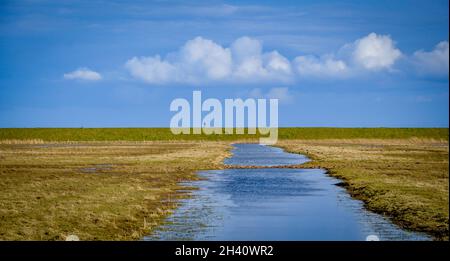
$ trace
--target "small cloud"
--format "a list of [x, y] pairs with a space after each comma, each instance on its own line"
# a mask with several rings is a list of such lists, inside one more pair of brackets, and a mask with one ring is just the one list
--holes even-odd
[[93, 81], [97, 81], [102, 79], [102, 76], [97, 72], [91, 70], [87, 68], [78, 68], [77, 70], [67, 73], [66, 73], [63, 75], [64, 79], [73, 80], [80, 80]]
[[230, 50], [223, 47], [211, 40], [200, 37], [197, 37], [189, 41], [183, 46], [179, 54], [179, 59], [176, 63], [180, 71], [185, 74], [183, 78], [187, 79], [191, 76], [197, 76], [200, 78], [204, 78], [214, 80], [219, 80], [227, 77], [231, 73], [232, 59]]
[[293, 62], [295, 68], [297, 72], [300, 76], [310, 77], [337, 76], [343, 76], [347, 74], [349, 69], [347, 65], [344, 61], [335, 59], [329, 56], [318, 58], [311, 55], [305, 56], [299, 56], [295, 58]]
[[263, 53], [262, 48], [262, 43], [255, 39], [245, 36], [235, 40], [231, 46], [231, 50], [233, 59], [233, 71], [232, 78], [236, 80], [248, 82], [273, 81], [289, 81], [291, 74], [291, 65], [289, 60], [276, 51], [274, 51]]
[[418, 73], [422, 75], [426, 75], [447, 76], [448, 78], [449, 72], [449, 41], [443, 41], [438, 43], [432, 51], [428, 52], [421, 50], [415, 52], [412, 57], [412, 62]]
[[264, 54], [263, 57], [265, 67], [268, 72], [277, 75], [284, 76], [288, 77], [291, 73], [291, 66], [289, 60], [287, 59], [276, 51], [272, 51], [272, 52]]
[[251, 90], [248, 92], [248, 96], [255, 99], [259, 99], [263, 98], [270, 99], [278, 99], [280, 103], [287, 104], [289, 104], [293, 102], [293, 95], [289, 92], [289, 88], [285, 87], [277, 87], [275, 88], [271, 88], [268, 92], [264, 93], [263, 92], [260, 88], [255, 88]]
[[264, 94], [262, 92], [260, 88], [253, 88], [255, 89], [251, 89], [247, 94], [249, 97], [257, 99], [260, 98], [264, 98]]
[[375, 33], [370, 33], [370, 34], [354, 42], [353, 47], [354, 47], [353, 54], [352, 52], [354, 62], [364, 68], [369, 70], [373, 70], [390, 69], [394, 64], [402, 55], [401, 51], [395, 47], [395, 44], [389, 35], [378, 35]]
[[172, 65], [166, 61], [162, 61], [159, 55], [152, 57], [134, 57], [126, 62], [125, 66], [133, 77], [140, 79], [148, 83], [162, 83], [170, 81], [173, 76], [174, 78], [176, 68]]
[[286, 87], [277, 87], [279, 88], [274, 88], [270, 89], [268, 93], [264, 96], [269, 99], [277, 99], [281, 102], [279, 103], [283, 103], [287, 104], [292, 102], [293, 101], [293, 97], [288, 88]]

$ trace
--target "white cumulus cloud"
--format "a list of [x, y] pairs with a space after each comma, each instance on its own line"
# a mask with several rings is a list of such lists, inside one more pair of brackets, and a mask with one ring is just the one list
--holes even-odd
[[77, 80], [96, 81], [101, 80], [102, 78], [101, 74], [97, 72], [91, 70], [87, 68], [83, 67], [84, 68], [78, 68], [77, 70], [67, 73], [66, 73], [63, 75], [64, 79], [74, 80], [79, 79]]
[[272, 74], [275, 74], [275, 76], [279, 75], [283, 75], [287, 76], [291, 74], [291, 66], [289, 60], [280, 54], [276, 51], [272, 51], [263, 55], [264, 65], [267, 71]]
[[247, 37], [241, 37], [234, 41], [231, 47], [234, 62], [233, 77], [240, 80], [257, 82], [263, 80], [271, 80], [288, 81], [291, 75], [291, 65], [289, 60], [276, 51], [263, 53], [261, 41]]
[[449, 69], [449, 41], [443, 41], [438, 43], [432, 51], [428, 52], [421, 50], [415, 52], [412, 57], [412, 61], [418, 72], [420, 74], [443, 75], [448, 77]]
[[[199, 84], [209, 82], [251, 83], [273, 83], [282, 84], [300, 81], [304, 78], [325, 79], [325, 78], [338, 79], [350, 77], [359, 77], [368, 73], [376, 73], [382, 71], [393, 72], [397, 61], [403, 56], [407, 62], [412, 61], [419, 73], [428, 74], [441, 74], [448, 75], [449, 62], [448, 41], [441, 42], [431, 52], [418, 51], [411, 55], [403, 55], [389, 35], [372, 33], [344, 46], [336, 52], [323, 55], [316, 55], [306, 54], [297, 56], [290, 60], [275, 50], [269, 51], [264, 51], [262, 41], [246, 36], [238, 38], [228, 46], [223, 46], [211, 40], [201, 37], [197, 37], [188, 41], [175, 52], [162, 56], [158, 55], [150, 56], [134, 57], [125, 62], [125, 67], [133, 77], [150, 84], [165, 84], [169, 83], [190, 84]], [[402, 69], [400, 63], [395, 70]]]
[[293, 63], [297, 73], [301, 76], [310, 77], [317, 77], [332, 76], [337, 77], [344, 76], [348, 74], [349, 69], [346, 62], [334, 58], [329, 56], [325, 56], [320, 58], [310, 55], [304, 56], [299, 56], [294, 59]]
[[166, 61], [162, 61], [159, 55], [152, 57], [135, 57], [127, 61], [125, 65], [130, 72], [133, 77], [139, 78], [149, 83], [157, 83], [161, 82], [170, 81], [174, 77], [176, 72], [176, 68], [172, 65]]
[[222, 79], [230, 75], [232, 63], [231, 53], [229, 49], [221, 46], [210, 40], [201, 37], [197, 37], [194, 39], [189, 41], [182, 47], [179, 60], [175, 66], [179, 67], [178, 69], [187, 74], [186, 76], [193, 75], [201, 76], [213, 80]]
[[371, 33], [363, 38], [357, 40], [354, 44], [353, 58], [356, 63], [360, 65], [366, 69], [371, 70], [390, 69], [394, 64], [402, 55], [401, 51], [395, 47], [395, 44], [389, 35], [378, 35], [375, 33]]
[[201, 37], [197, 37], [188, 41], [175, 53], [169, 54], [165, 59], [161, 59], [159, 55], [148, 57], [135, 57], [127, 61], [125, 66], [129, 71], [132, 76], [148, 83], [156, 83], [161, 84], [173, 82], [180, 83], [200, 83], [210, 81], [237, 81], [258, 82], [265, 80], [288, 81], [291, 75], [291, 65], [289, 60], [276, 51], [262, 53], [262, 45], [260, 41], [249, 37], [242, 37], [233, 42], [230, 47], [224, 47], [210, 40]]

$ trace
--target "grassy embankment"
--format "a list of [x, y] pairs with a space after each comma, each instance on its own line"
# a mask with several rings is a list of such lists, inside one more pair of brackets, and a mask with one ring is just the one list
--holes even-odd
[[[128, 129], [0, 129], [0, 239], [25, 240], [34, 239], [53, 240], [63, 239], [69, 234], [76, 234], [83, 240], [100, 239], [136, 239], [148, 233], [165, 218], [176, 205], [176, 198], [182, 196], [176, 192], [180, 187], [176, 182], [196, 178], [195, 170], [223, 168], [221, 161], [226, 156], [230, 141], [256, 140], [254, 136], [242, 135], [172, 135], [169, 129], [153, 129], [132, 128]], [[326, 167], [333, 176], [341, 177], [352, 195], [365, 201], [370, 209], [385, 214], [404, 227], [427, 232], [441, 239], [448, 239], [448, 129], [376, 129], [365, 128], [351, 129], [329, 128], [280, 128], [280, 145], [289, 150], [308, 154], [314, 161], [304, 167]]]
[[[51, 141], [154, 141], [177, 140], [207, 140], [228, 141], [258, 138], [258, 135], [184, 135], [173, 135], [169, 128], [5, 128], [0, 130], [0, 140], [8, 140]], [[381, 139], [401, 139], [414, 138], [444, 140], [447, 141], [449, 133], [447, 128], [279, 128], [279, 139], [305, 139], [309, 140], [320, 139], [356, 139], [360, 138]]]

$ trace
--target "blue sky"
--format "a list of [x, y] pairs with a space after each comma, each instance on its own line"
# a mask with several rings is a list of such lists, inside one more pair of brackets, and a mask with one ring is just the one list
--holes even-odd
[[170, 102], [175, 98], [191, 98], [193, 90], [202, 90], [204, 98], [280, 98], [279, 116], [280, 126], [401, 127], [448, 127], [449, 110], [448, 41], [449, 20], [448, 1], [188, 1], [61, 1], [27, 0], [23, 1], [1, 1], [0, 9], [0, 127], [167, 127], [174, 112], [169, 111]]

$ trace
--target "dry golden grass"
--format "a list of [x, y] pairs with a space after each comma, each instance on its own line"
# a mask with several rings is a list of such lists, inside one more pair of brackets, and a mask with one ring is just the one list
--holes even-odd
[[196, 179], [195, 171], [201, 169], [216, 169], [222, 167], [222, 161], [228, 154], [229, 144], [221, 142], [188, 142], [184, 141], [172, 142], [139, 142], [41, 143], [34, 141], [28, 142], [3, 142], [0, 146], [0, 240], [64, 240], [69, 234], [75, 234], [82, 240], [127, 240], [138, 239], [147, 234], [167, 216], [176, 206], [177, 198], [184, 196], [176, 191], [180, 189], [179, 181]]
[[[177, 199], [187, 195], [176, 192], [182, 187], [178, 182], [198, 178], [194, 171], [202, 169], [220, 169], [224, 158], [229, 155], [230, 141], [142, 141], [82, 142], [72, 141], [51, 143], [40, 140], [10, 140], [0, 142], [0, 240], [64, 240], [69, 234], [75, 234], [82, 240], [135, 240], [150, 232], [177, 206]], [[396, 223], [403, 227], [432, 234], [438, 239], [448, 239], [448, 142], [444, 140], [411, 138], [407, 139], [339, 139], [307, 140], [280, 140], [278, 145], [290, 151], [306, 154], [314, 160], [300, 167], [326, 167], [331, 175], [341, 178], [352, 195], [364, 201], [369, 209], [387, 215]]]
[[448, 240], [449, 198], [448, 141], [421, 139], [378, 140], [374, 139], [338, 139], [336, 140], [281, 140], [278, 145], [290, 151], [306, 154], [314, 160], [301, 167], [320, 167], [328, 169], [330, 174], [343, 180], [346, 187], [353, 196], [364, 201], [367, 208], [390, 217], [396, 224], [409, 229], [428, 233], [439, 239]]
[[44, 144], [44, 141], [41, 139], [28, 139], [24, 140], [16, 139], [7, 139], [5, 140], [0, 140], [0, 145], [4, 145], [5, 144], [9, 145], [14, 144]]

